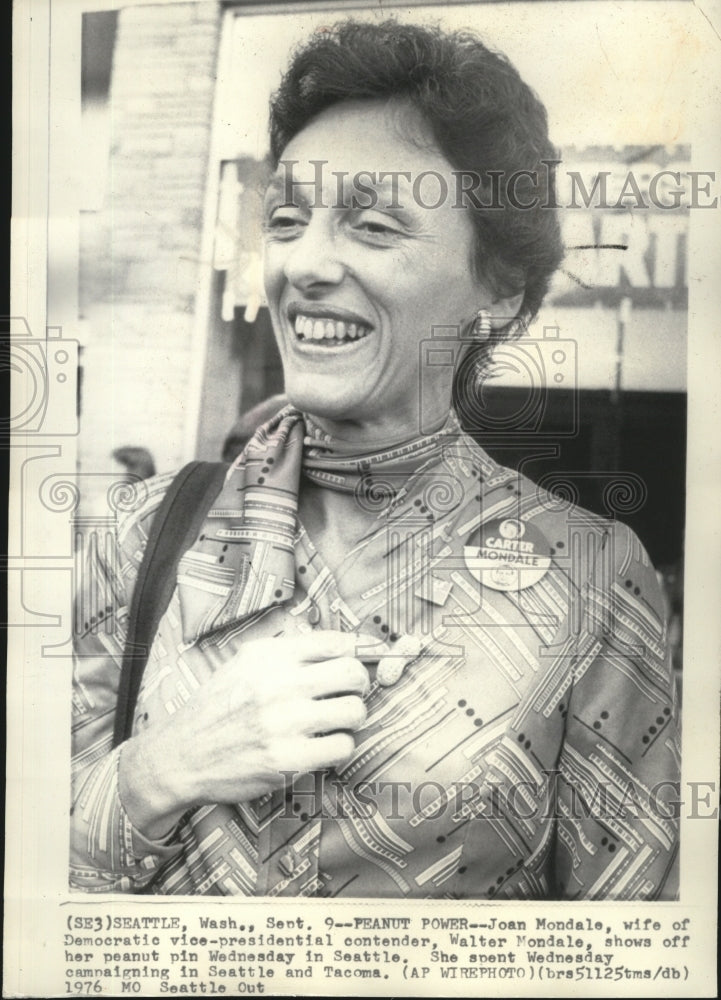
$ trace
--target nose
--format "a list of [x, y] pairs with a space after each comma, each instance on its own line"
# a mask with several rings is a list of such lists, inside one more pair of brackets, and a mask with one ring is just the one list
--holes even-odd
[[307, 292], [338, 284], [343, 280], [345, 268], [341, 258], [330, 218], [325, 218], [324, 214], [331, 215], [327, 209], [325, 213], [315, 213], [312, 219], [307, 223], [302, 232], [289, 246], [284, 265], [284, 269], [287, 280], [301, 291]]

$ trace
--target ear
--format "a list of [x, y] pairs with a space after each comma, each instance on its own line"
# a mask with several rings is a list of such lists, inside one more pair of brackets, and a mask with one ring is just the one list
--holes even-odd
[[489, 312], [491, 316], [491, 326], [493, 330], [501, 329], [509, 324], [517, 316], [522, 304], [525, 292], [521, 292], [516, 295], [505, 298], [501, 298], [491, 301], [485, 307]]

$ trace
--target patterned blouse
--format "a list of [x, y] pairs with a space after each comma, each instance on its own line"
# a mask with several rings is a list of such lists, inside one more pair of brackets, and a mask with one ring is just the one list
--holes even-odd
[[[107, 544], [93, 546], [80, 607], [90, 609], [78, 639], [73, 706], [73, 794], [70, 885], [84, 891], [223, 895], [520, 899], [673, 899], [677, 890], [678, 823], [675, 816], [679, 771], [674, 685], [664, 645], [663, 605], [654, 569], [638, 539], [626, 526], [591, 515], [494, 462], [476, 443], [463, 434], [446, 448], [430, 480], [410, 485], [391, 522], [382, 519], [361, 546], [381, 569], [352, 607], [341, 595], [344, 567], [331, 572], [299, 523], [294, 538], [295, 578], [291, 596], [189, 643], [184, 637], [177, 589], [157, 632], [136, 708], [134, 733], [175, 711], [246, 640], [326, 628], [367, 632], [392, 645], [402, 633], [421, 637], [422, 652], [390, 686], [379, 685], [372, 667], [367, 720], [355, 736], [355, 752], [344, 767], [316, 774], [287, 774], [284, 789], [254, 801], [191, 808], [163, 842], [151, 842], [132, 826], [118, 794], [117, 767], [122, 748], [112, 749], [113, 719], [130, 599], [151, 520], [172, 477], [156, 476]], [[202, 535], [215, 530], [209, 515]]]

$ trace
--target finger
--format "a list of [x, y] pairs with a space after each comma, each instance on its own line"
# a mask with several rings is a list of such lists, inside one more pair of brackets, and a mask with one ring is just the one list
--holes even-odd
[[319, 734], [327, 734], [342, 730], [357, 730], [365, 723], [367, 715], [367, 709], [361, 698], [353, 695], [347, 695], [339, 697], [320, 700], [315, 702], [315, 720], [312, 731]]
[[357, 694], [363, 697], [370, 691], [370, 680], [367, 668], [355, 657], [342, 657], [308, 665], [303, 668], [301, 672], [305, 690], [310, 697], [317, 698], [347, 694]]
[[354, 655], [358, 639], [357, 633], [343, 632], [336, 630], [318, 630], [313, 632], [254, 640], [241, 646], [241, 651], [261, 663], [265, 658], [269, 664], [286, 657], [307, 662], [316, 662], [334, 658]]
[[287, 652], [306, 662], [314, 662], [348, 656], [360, 659], [376, 659], [388, 652], [388, 646], [381, 640], [369, 634], [331, 630], [319, 630], [314, 632], [282, 637], [276, 641], [286, 643]]
[[355, 751], [355, 741], [352, 735], [347, 732], [338, 731], [327, 735], [323, 735], [306, 741], [306, 748], [303, 753], [305, 764], [302, 770], [313, 771], [334, 767], [339, 768], [346, 764]]

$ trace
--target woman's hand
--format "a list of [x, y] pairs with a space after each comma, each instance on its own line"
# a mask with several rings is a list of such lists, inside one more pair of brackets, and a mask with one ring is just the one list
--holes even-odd
[[385, 647], [373, 637], [328, 630], [293, 636], [249, 641], [197, 691], [189, 702], [163, 723], [127, 741], [120, 758], [119, 784], [121, 800], [134, 826], [152, 840], [165, 834], [188, 808], [206, 803], [232, 803], [250, 800], [283, 785], [285, 772], [306, 772], [345, 764], [355, 748], [352, 732], [365, 722], [366, 711], [363, 699], [369, 688], [368, 671], [356, 654], [361, 645], [366, 659], [378, 659]]

